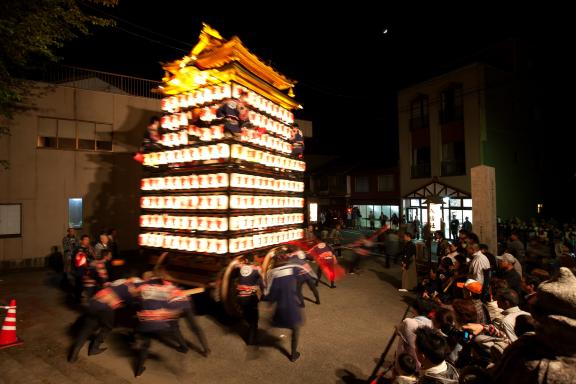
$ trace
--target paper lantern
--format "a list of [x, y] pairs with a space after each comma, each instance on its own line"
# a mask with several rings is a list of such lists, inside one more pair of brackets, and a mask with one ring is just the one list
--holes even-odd
[[197, 238], [191, 237], [188, 238], [187, 247], [187, 251], [193, 252], [197, 251], [198, 246], [198, 242]]

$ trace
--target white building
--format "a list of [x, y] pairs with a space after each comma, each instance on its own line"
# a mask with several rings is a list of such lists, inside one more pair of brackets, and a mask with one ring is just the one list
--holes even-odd
[[461, 224], [467, 216], [473, 224], [472, 209], [470, 169], [478, 165], [488, 165], [496, 169], [497, 211], [502, 218], [536, 216], [540, 197], [537, 174], [538, 166], [531, 135], [526, 128], [531, 113], [528, 103], [524, 103], [512, 74], [483, 64], [473, 64], [399, 91], [398, 99], [399, 117], [400, 191], [402, 198], [402, 211], [408, 221], [417, 216], [422, 224], [429, 221], [428, 202], [441, 203], [441, 213], [447, 229], [450, 219], [455, 215]]
[[68, 226], [79, 228], [77, 233], [93, 236], [104, 229], [117, 228], [119, 249], [137, 249], [140, 166], [132, 157], [139, 147], [149, 118], [160, 113], [159, 96], [149, 92], [159, 84], [151, 81], [97, 72], [76, 71], [77, 80], [57, 83], [33, 83], [39, 93], [32, 99], [34, 107], [27, 112], [19, 115], [10, 123], [11, 135], [0, 137], [0, 158], [9, 160], [10, 168], [0, 172], [0, 268], [43, 265], [53, 246], [60, 246]]

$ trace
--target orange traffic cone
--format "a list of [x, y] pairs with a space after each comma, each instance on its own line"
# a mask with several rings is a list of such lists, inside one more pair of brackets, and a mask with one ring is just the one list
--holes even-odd
[[8, 309], [7, 314], [2, 327], [0, 331], [0, 350], [3, 349], [22, 344], [22, 341], [17, 337], [16, 332], [16, 300], [12, 299], [8, 307], [3, 307]]

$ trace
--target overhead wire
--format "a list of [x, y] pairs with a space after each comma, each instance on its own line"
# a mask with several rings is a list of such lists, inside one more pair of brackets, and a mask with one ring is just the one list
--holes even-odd
[[192, 43], [185, 42], [172, 37], [152, 30], [148, 28], [113, 15], [98, 8], [89, 4], [85, 3], [84, 5], [89, 8], [96, 11], [101, 14], [105, 16], [124, 23], [134, 27], [175, 42], [185, 45], [190, 48], [184, 49], [167, 43], [141, 34], [130, 30], [126, 28], [119, 25], [115, 25], [114, 28], [131, 35], [148, 41], [166, 47], [186, 53], [188, 53], [193, 45]]
[[157, 36], [165, 38], [174, 42], [188, 46], [193, 46], [193, 43], [180, 40], [168, 35], [152, 30], [149, 28], [130, 21], [115, 15], [109, 13], [90, 4], [84, 4], [88, 7], [104, 15], [117, 21], [119, 21], [132, 26], [141, 30], [148, 32]]

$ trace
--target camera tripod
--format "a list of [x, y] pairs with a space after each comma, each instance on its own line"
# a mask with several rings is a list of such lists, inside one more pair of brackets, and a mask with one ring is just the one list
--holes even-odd
[[[378, 372], [384, 363], [385, 359], [395, 340], [397, 336], [396, 328], [394, 331], [389, 340], [375, 367], [366, 382], [369, 384], [373, 382], [377, 378]], [[408, 304], [406, 309], [401, 320], [402, 322], [406, 317], [412, 305]]]

